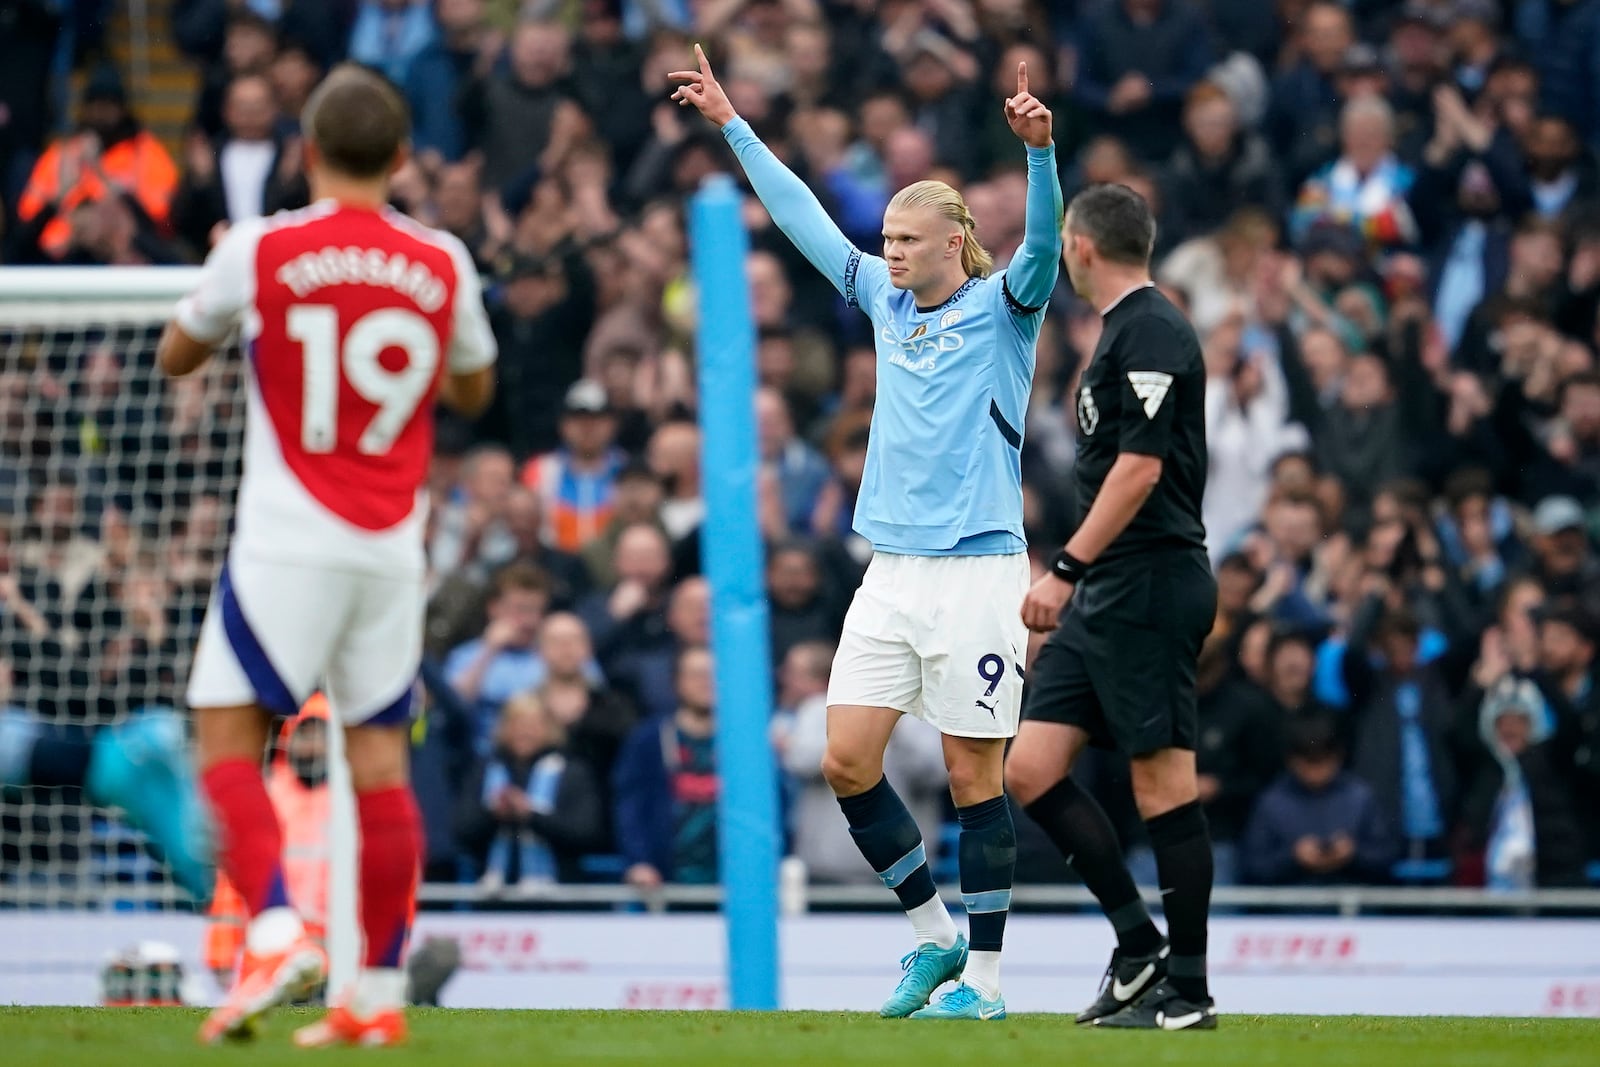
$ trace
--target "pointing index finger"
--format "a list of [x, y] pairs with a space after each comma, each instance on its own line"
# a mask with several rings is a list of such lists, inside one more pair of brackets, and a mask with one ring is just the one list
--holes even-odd
[[1017, 91], [1019, 95], [1029, 92], [1029, 82], [1026, 62], [1023, 61], [1018, 63], [1017, 78]]
[[700, 71], [704, 75], [710, 76], [709, 62], [701, 45], [697, 42], [694, 47], [696, 56]]

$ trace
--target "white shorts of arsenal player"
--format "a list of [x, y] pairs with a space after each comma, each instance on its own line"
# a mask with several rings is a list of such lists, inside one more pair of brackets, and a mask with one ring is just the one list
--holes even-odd
[[425, 482], [433, 445], [433, 404], [442, 375], [468, 373], [492, 365], [496, 354], [474, 266], [462, 243], [393, 212], [356, 209], [329, 201], [233, 227], [208, 258], [198, 288], [178, 305], [177, 323], [196, 340], [220, 343], [237, 325], [250, 367], [245, 452], [233, 540], [207, 612], [186, 695], [191, 708], [258, 705], [291, 716], [316, 688], [325, 688], [334, 712], [346, 723], [395, 723], [407, 720], [420, 659], [424, 598]]

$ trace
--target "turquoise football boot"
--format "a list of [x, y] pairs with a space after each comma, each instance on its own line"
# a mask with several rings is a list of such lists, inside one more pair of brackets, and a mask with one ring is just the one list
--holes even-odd
[[932, 943], [924, 943], [901, 959], [901, 966], [904, 974], [891, 997], [880, 1008], [879, 1016], [887, 1018], [903, 1018], [924, 1007], [935, 990], [945, 982], [958, 978], [966, 965], [968, 954], [968, 941], [959, 933], [955, 942], [950, 948], [942, 948]]
[[999, 997], [992, 999], [985, 998], [974, 988], [963, 983], [939, 1000], [937, 1004], [932, 1004], [913, 1013], [910, 1017], [916, 1019], [953, 1019], [1002, 1020], [1007, 1017], [1003, 998]]
[[121, 809], [129, 824], [142, 831], [169, 868], [172, 879], [191, 896], [199, 909], [210, 903], [215, 881], [211, 829], [188, 755], [188, 744], [182, 717], [169, 708], [152, 708], [137, 712], [120, 723], [100, 729], [95, 735], [84, 789], [96, 805]]

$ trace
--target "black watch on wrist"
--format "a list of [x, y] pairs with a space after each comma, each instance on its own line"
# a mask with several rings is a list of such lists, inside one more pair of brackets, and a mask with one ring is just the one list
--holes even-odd
[[1074, 557], [1063, 548], [1057, 551], [1050, 562], [1050, 569], [1053, 574], [1060, 579], [1074, 585], [1079, 584], [1087, 573], [1088, 565]]

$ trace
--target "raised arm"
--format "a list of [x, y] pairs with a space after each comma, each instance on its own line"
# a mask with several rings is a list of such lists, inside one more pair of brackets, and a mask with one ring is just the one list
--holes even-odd
[[858, 251], [827, 213], [809, 187], [782, 162], [756, 135], [744, 118], [736, 116], [720, 128], [724, 137], [733, 148], [756, 194], [776, 224], [817, 270], [842, 291], [845, 285], [847, 268]]
[[1045, 105], [1030, 94], [1026, 63], [1018, 64], [1017, 94], [1005, 102], [1005, 113], [1012, 130], [1027, 144], [1028, 174], [1024, 239], [1005, 274], [1004, 286], [1018, 310], [1030, 314], [1043, 308], [1056, 284], [1061, 256], [1061, 227], [1064, 210], [1052, 138], [1052, 115]]
[[699, 70], [672, 71], [668, 77], [681, 83], [671, 96], [681, 105], [692, 105], [716, 125], [734, 150], [755, 191], [775, 223], [818, 270], [843, 293], [847, 287], [846, 272], [860, 254], [826, 212], [811, 190], [760, 141], [746, 121], [739, 117], [715, 77], [703, 49], [697, 44], [694, 48]]

